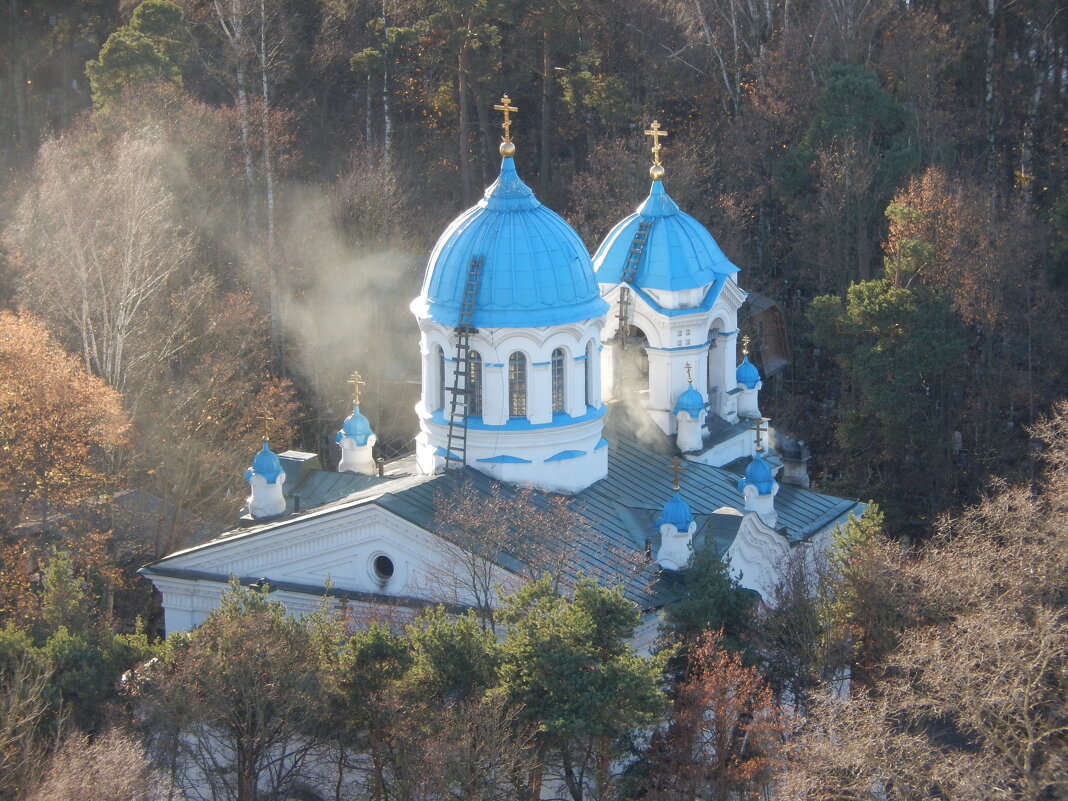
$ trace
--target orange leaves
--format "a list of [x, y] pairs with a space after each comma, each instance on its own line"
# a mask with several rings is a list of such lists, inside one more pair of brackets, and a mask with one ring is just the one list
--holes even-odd
[[14, 525], [29, 517], [46, 519], [52, 507], [64, 508], [100, 493], [111, 479], [108, 457], [129, 440], [130, 421], [122, 405], [121, 396], [83, 368], [52, 339], [41, 322], [28, 313], [0, 312], [0, 501], [3, 505], [1, 524]]
[[744, 799], [761, 797], [761, 793], [783, 761], [785, 754], [784, 736], [787, 729], [787, 719], [775, 701], [769, 686], [756, 668], [745, 665], [739, 655], [726, 649], [720, 632], [707, 632], [691, 648], [688, 675], [680, 683], [667, 727], [654, 735], [650, 748], [652, 768], [649, 795], [658, 801], [689, 801], [694, 798], [711, 799]]

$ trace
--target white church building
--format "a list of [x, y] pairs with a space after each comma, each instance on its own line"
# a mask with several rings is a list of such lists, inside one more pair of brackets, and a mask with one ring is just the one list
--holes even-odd
[[[737, 272], [708, 231], [670, 198], [664, 185], [659, 126], [654, 122], [650, 192], [633, 213], [613, 227], [592, 258], [577, 234], [558, 214], [540, 203], [516, 172], [507, 95], [500, 175], [477, 204], [454, 219], [433, 247], [420, 295], [410, 304], [420, 331], [421, 395], [415, 411], [419, 429], [415, 454], [375, 469], [373, 424], [360, 412], [358, 395], [337, 436], [342, 455], [337, 470], [326, 470], [316, 455], [293, 451], [275, 454], [265, 442], [245, 474], [251, 489], [247, 512], [235, 527], [209, 542], [166, 556], [140, 570], [161, 593], [167, 633], [194, 628], [218, 605], [232, 575], [246, 585], [264, 578], [293, 612], [311, 611], [325, 595], [344, 602], [357, 614], [409, 616], [439, 602], [459, 610], [475, 601], [454, 583], [442, 589], [442, 565], [455, 556], [457, 546], [437, 523], [435, 509], [451, 492], [477, 493], [489, 505], [518, 486], [567, 495], [586, 526], [579, 542], [571, 543], [565, 579], [586, 575], [617, 585], [645, 611], [652, 632], [660, 608], [671, 601], [693, 550], [710, 549], [729, 562], [742, 584], [769, 602], [783, 560], [798, 549], [822, 550], [834, 528], [863, 505], [811, 491], [799, 454], [770, 451], [759, 409], [761, 376], [745, 354], [738, 354], [738, 311], [746, 299]], [[504, 578], [522, 576], [521, 555], [501, 552], [490, 567]], [[687, 466], [671, 478], [673, 458]]]

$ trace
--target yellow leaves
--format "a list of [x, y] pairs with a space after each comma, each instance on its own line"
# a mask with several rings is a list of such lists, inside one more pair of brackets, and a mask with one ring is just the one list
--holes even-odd
[[58, 346], [42, 323], [27, 312], [0, 312], [0, 396], [3, 400], [4, 420], [0, 433], [0, 493], [17, 522], [29, 502], [66, 505], [99, 493], [108, 480], [105, 455], [127, 442], [131, 425], [119, 394], [83, 369], [81, 363]]

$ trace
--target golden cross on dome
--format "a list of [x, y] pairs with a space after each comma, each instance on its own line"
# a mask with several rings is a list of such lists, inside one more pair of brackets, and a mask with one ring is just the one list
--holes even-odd
[[742, 348], [743, 356], [748, 356], [749, 350], [750, 337], [747, 335], [743, 335], [742, 340]]
[[674, 457], [670, 468], [673, 473], [673, 485], [676, 492], [680, 490], [680, 473], [686, 469], [681, 463], [678, 457]]
[[761, 442], [761, 434], [768, 430], [766, 424], [770, 418], [759, 417], [761, 418], [754, 418], [750, 427], [750, 430], [756, 431], [755, 450], [758, 451], [762, 451], [763, 449]]
[[693, 367], [691, 363], [687, 362], [684, 366], [687, 374], [688, 382], [692, 384], [693, 379], [692, 378], [692, 367]]
[[499, 104], [494, 105], [494, 109], [503, 112], [504, 142], [511, 142], [510, 128], [511, 124], [510, 113], [518, 112], [518, 108], [511, 105], [510, 97], [504, 93]]
[[263, 441], [266, 442], [269, 440], [269, 425], [275, 418], [269, 414], [269, 410], [265, 408], [261, 414], [256, 417], [263, 422]]
[[653, 137], [653, 145], [651, 149], [653, 156], [653, 160], [654, 166], [661, 166], [660, 152], [662, 148], [659, 139], [669, 134], [666, 130], [662, 130], [658, 121], [654, 121], [651, 125], [649, 130], [644, 131], [645, 135]]
[[353, 386], [353, 405], [355, 406], [359, 405], [361, 391], [361, 387], [365, 386], [366, 384], [358, 372], [354, 371], [351, 375], [347, 383]]

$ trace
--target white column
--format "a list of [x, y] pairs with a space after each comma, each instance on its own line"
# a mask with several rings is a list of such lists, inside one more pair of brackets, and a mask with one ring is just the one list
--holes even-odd
[[650, 415], [654, 422], [667, 434], [675, 434], [675, 421], [671, 411], [672, 384], [670, 372], [671, 364], [670, 352], [661, 349], [647, 348], [649, 374], [648, 378], [649, 386], [649, 393], [647, 407]]
[[[578, 416], [585, 413], [585, 386], [586, 360], [572, 357], [565, 364], [565, 409], [569, 415]], [[573, 355], [583, 355], [583, 353], [577, 353]]]
[[[587, 358], [592, 361], [588, 374], [592, 385], [589, 395], [592, 405], [598, 408], [603, 405], [605, 385], [603, 381], [605, 374], [601, 359], [611, 348], [606, 348], [595, 341], [587, 353]], [[585, 396], [582, 403], [585, 404]]]
[[[483, 422], [488, 425], [502, 425], [508, 420], [508, 401], [507, 366], [496, 366], [500, 362], [491, 362], [486, 358], [483, 364]], [[491, 358], [498, 358], [498, 354], [493, 354]]]
[[527, 360], [527, 416], [532, 423], [546, 423], [551, 422], [552, 414], [551, 372], [551, 363], [546, 362], [534, 364], [532, 360]]

